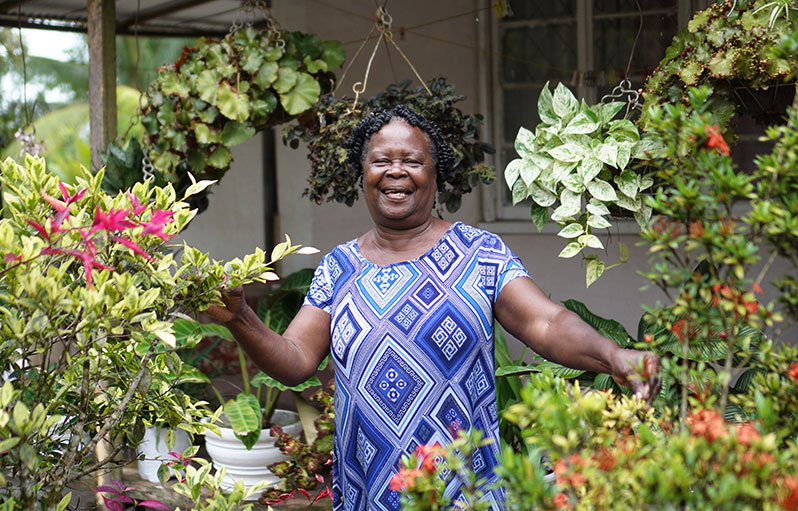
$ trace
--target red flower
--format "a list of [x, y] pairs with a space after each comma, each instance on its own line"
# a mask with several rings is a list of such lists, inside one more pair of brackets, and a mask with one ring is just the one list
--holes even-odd
[[144, 225], [144, 228], [141, 234], [154, 234], [158, 236], [163, 240], [167, 240], [170, 236], [163, 232], [163, 227], [167, 224], [173, 222], [174, 211], [156, 210], [152, 215], [150, 221]]
[[389, 483], [389, 489], [396, 491], [400, 491], [404, 489], [413, 489], [416, 485], [416, 478], [420, 477], [423, 475], [420, 469], [414, 469], [400, 468], [399, 472], [393, 475]]
[[556, 508], [569, 509], [572, 507], [569, 501], [568, 497], [565, 493], [559, 492], [554, 498], [554, 504]]
[[608, 471], [615, 467], [617, 460], [611, 451], [607, 448], [603, 448], [596, 453], [595, 457], [598, 464], [598, 468], [603, 471]]
[[125, 220], [129, 215], [129, 211], [111, 209], [107, 214], [102, 212], [98, 207], [95, 214], [95, 219], [90, 234], [100, 230], [113, 231], [120, 231], [137, 225], [132, 222]]
[[686, 322], [684, 319], [681, 319], [675, 322], [674, 322], [671, 328], [671, 332], [677, 337], [680, 342], [684, 341], [684, 337]]
[[798, 384], [798, 363], [792, 363], [788, 371], [787, 372], [787, 377], [793, 381], [797, 386]]
[[730, 152], [728, 145], [720, 132], [720, 127], [716, 124], [713, 126], [705, 126], [707, 133], [709, 136], [706, 143], [707, 148], [716, 150], [722, 154], [729, 156]]
[[762, 293], [763, 291], [759, 283], [758, 282], [754, 282], [752, 285], [752, 289], [754, 293]]
[[131, 192], [127, 192], [130, 199], [133, 209], [132, 211], [134, 216], [138, 216], [140, 213], [146, 209], [146, 206], [141, 205], [140, 201], [139, 201], [138, 197]]
[[754, 424], [750, 423], [745, 423], [737, 427], [737, 439], [740, 444], [746, 446], [750, 447], [753, 443], [761, 438], [760, 434], [753, 425]]
[[120, 236], [113, 236], [111, 239], [123, 245], [131, 250], [135, 253], [142, 256], [149, 261], [153, 260], [153, 258], [137, 244], [131, 240]]
[[798, 511], [798, 477], [792, 476], [785, 476], [782, 482], [783, 484], [781, 496], [779, 503], [781, 507], [788, 511]]
[[727, 432], [725, 426], [725, 421], [721, 415], [714, 409], [703, 409], [691, 414], [687, 419], [687, 424], [694, 436], [702, 436], [708, 440], [713, 441], [719, 438], [726, 436]]

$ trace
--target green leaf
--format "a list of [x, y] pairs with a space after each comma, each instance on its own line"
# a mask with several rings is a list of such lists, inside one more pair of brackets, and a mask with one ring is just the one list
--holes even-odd
[[569, 242], [566, 246], [558, 255], [558, 257], [563, 258], [569, 258], [574, 256], [580, 252], [583, 247], [577, 242]]
[[202, 100], [212, 105], [215, 105], [218, 91], [218, 84], [220, 77], [215, 71], [209, 70], [204, 70], [199, 75], [197, 79], [196, 86], [199, 95]]
[[589, 213], [599, 216], [609, 215], [610, 211], [603, 202], [595, 199], [590, 199], [586, 207]]
[[232, 121], [225, 123], [221, 136], [224, 145], [231, 147], [242, 143], [252, 137], [256, 132], [255, 128], [250, 125]]
[[620, 261], [621, 263], [625, 263], [628, 261], [629, 257], [629, 250], [626, 244], [621, 242], [619, 242]]
[[535, 135], [530, 131], [522, 127], [520, 127], [514, 143], [515, 151], [523, 158], [530, 158], [532, 154], [537, 154], [535, 147]]
[[542, 170], [529, 159], [524, 158], [519, 160], [521, 161], [519, 169], [520, 176], [526, 185], [530, 185], [535, 182], [539, 175]]
[[601, 261], [596, 257], [592, 257], [587, 260], [586, 271], [586, 287], [590, 287], [590, 285], [596, 281], [603, 273], [605, 268], [605, 263]]
[[280, 99], [281, 103], [287, 112], [291, 115], [296, 115], [309, 109], [319, 98], [321, 90], [319, 83], [310, 75], [306, 73], [299, 73], [295, 86], [287, 94], [280, 93]]
[[551, 125], [559, 123], [559, 119], [554, 112], [552, 102], [553, 104], [553, 97], [548, 87], [549, 83], [547, 82], [542, 89], [537, 102], [539, 117], [543, 123]]
[[327, 72], [327, 66], [326, 62], [322, 59], [313, 59], [307, 55], [303, 60], [303, 63], [307, 72], [311, 74], [315, 74], [319, 72]]
[[614, 181], [622, 193], [631, 198], [634, 198], [638, 193], [638, 178], [637, 174], [630, 170], [624, 170], [621, 174], [614, 177]]
[[626, 104], [625, 102], [615, 101], [599, 105], [598, 116], [602, 124], [608, 124]]
[[622, 347], [626, 347], [629, 343], [629, 334], [619, 322], [596, 315], [590, 311], [584, 304], [576, 300], [570, 299], [562, 303], [565, 307], [575, 313], [598, 332], [602, 335], [611, 339], [617, 344]]
[[738, 52], [735, 48], [731, 48], [723, 52], [716, 53], [711, 59], [708, 64], [709, 71], [716, 77], [726, 77], [732, 74], [735, 58]]
[[225, 82], [219, 88], [217, 98], [217, 105], [221, 114], [229, 119], [236, 120], [240, 122], [245, 122], [249, 116], [249, 101], [246, 95], [235, 92], [229, 84]]
[[67, 494], [63, 496], [56, 506], [56, 511], [62, 511], [70, 504], [72, 496], [72, 492], [68, 492]]
[[585, 187], [581, 179], [578, 175], [574, 174], [569, 174], [560, 181], [567, 189], [574, 193], [580, 194], [584, 192]]
[[584, 228], [581, 224], [577, 223], [571, 223], [566, 226], [557, 233], [558, 236], [566, 238], [574, 238], [583, 234], [584, 232]]
[[167, 74], [166, 78], [162, 83], [162, 90], [165, 95], [176, 95], [182, 98], [188, 97], [190, 90], [188, 85], [185, 81], [182, 76], [174, 72]]
[[591, 227], [599, 229], [610, 228], [611, 226], [610, 222], [606, 220], [603, 216], [595, 215], [592, 214], [588, 216], [587, 224]]
[[521, 202], [527, 198], [530, 190], [525, 184], [522, 179], [517, 179], [514, 184], [512, 188], [512, 201], [513, 205], [517, 204]]
[[634, 144], [630, 142], [626, 142], [624, 143], [620, 143], [618, 147], [617, 158], [617, 169], [624, 170], [627, 166], [631, 158], [631, 150]]
[[587, 372], [583, 370], [569, 368], [547, 360], [544, 360], [537, 365], [539, 371], [543, 371], [547, 369], [551, 370], [552, 373], [557, 376], [568, 379], [573, 379]]
[[551, 216], [551, 220], [560, 223], [572, 218], [580, 213], [580, 209], [578, 206], [570, 205], [561, 205], [552, 212]]
[[638, 176], [638, 187], [639, 191], [643, 191], [651, 187], [654, 183], [654, 179], [650, 176]]
[[562, 132], [564, 134], [589, 134], [594, 132], [599, 128], [600, 124], [598, 116], [590, 110], [586, 110], [576, 115], [568, 124]]
[[278, 76], [279, 64], [275, 62], [264, 62], [253, 77], [252, 82], [259, 87], [263, 89], [267, 89], [274, 83]]
[[592, 156], [588, 156], [581, 161], [577, 168], [577, 174], [581, 177], [583, 184], [587, 185], [591, 181], [599, 174], [604, 167], [604, 164], [598, 159]]
[[253, 74], [260, 68], [264, 61], [264, 57], [259, 48], [253, 47], [248, 47], [242, 53], [241, 64], [241, 68], [248, 73]]
[[538, 231], [542, 231], [543, 227], [548, 223], [549, 217], [548, 212], [548, 208], [541, 206], [537, 203], [533, 203], [531, 207], [531, 216], [533, 223], [537, 226]]
[[[241, 436], [254, 432], [260, 433], [261, 427], [261, 407], [259, 402], [255, 396], [251, 394], [239, 393], [235, 400], [230, 400], [224, 404], [224, 412], [229, 422], [237, 437], [241, 438]], [[248, 438], [244, 442], [247, 449], [251, 449], [258, 437], [256, 436], [254, 439]]]
[[520, 376], [541, 371], [540, 370], [539, 365], [505, 365], [507, 366], [498, 367], [495, 372], [495, 377], [505, 377]]
[[0, 455], [8, 451], [14, 447], [22, 440], [18, 437], [13, 437], [0, 441]]
[[199, 123], [194, 123], [193, 129], [197, 142], [201, 144], [211, 144], [220, 143], [222, 140], [222, 134], [218, 132], [218, 130], [211, 129], [207, 124]]
[[639, 141], [640, 137], [639, 133], [635, 125], [630, 121], [626, 119], [621, 119], [610, 122], [609, 131], [612, 136], [612, 138], [618, 141], [635, 142]]
[[664, 146], [658, 141], [651, 138], [644, 138], [634, 144], [632, 148], [632, 157], [636, 159], [641, 159], [645, 160], [659, 157], [664, 151]]
[[278, 71], [278, 77], [272, 86], [281, 95], [289, 92], [296, 84], [299, 78], [299, 72], [289, 67], [280, 67]]
[[576, 114], [579, 110], [579, 103], [571, 91], [562, 83], [558, 83], [552, 98], [552, 107], [555, 114], [560, 118], [566, 117], [567, 115]]
[[617, 199], [617, 195], [615, 191], [609, 183], [600, 179], [596, 179], [586, 184], [588, 190], [592, 196], [601, 201], [613, 201]]
[[588, 152], [588, 148], [578, 143], [567, 143], [565, 144], [559, 145], [549, 150], [548, 153], [557, 160], [568, 162], [577, 162], [582, 160]]
[[346, 58], [345, 51], [341, 42], [334, 40], [330, 40], [322, 42], [322, 52], [321, 57], [327, 64], [328, 69], [333, 69], [341, 66], [344, 62]]
[[207, 163], [212, 166], [216, 168], [223, 169], [228, 167], [232, 159], [232, 155], [230, 151], [227, 147], [223, 146], [219, 146], [208, 156]]
[[597, 151], [595, 151], [595, 156], [601, 161], [613, 167], [617, 167], [618, 148], [618, 144], [611, 139], [607, 139], [610, 141], [604, 143], [599, 146]]
[[578, 237], [578, 243], [591, 248], [601, 249], [605, 248], [597, 236], [590, 234], [586, 234]]
[[[534, 202], [543, 207], [548, 207], [552, 205], [557, 201], [557, 197], [553, 194], [545, 190], [536, 184], [532, 184], [532, 185], [528, 187], [528, 196], [531, 196]], [[522, 187], [524, 182], [521, 182]], [[527, 194], [523, 197], [526, 198]]]
[[522, 164], [523, 158], [517, 158], [508, 163], [505, 169], [504, 173], [505, 181], [509, 189], [512, 191], [516, 182], [520, 176], [520, 169]]

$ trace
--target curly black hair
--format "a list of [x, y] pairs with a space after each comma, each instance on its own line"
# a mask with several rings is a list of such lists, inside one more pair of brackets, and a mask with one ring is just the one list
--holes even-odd
[[370, 138], [384, 126], [392, 121], [401, 120], [422, 131], [429, 138], [431, 150], [431, 157], [436, 167], [437, 174], [436, 179], [438, 192], [442, 192], [446, 181], [446, 177], [453, 169], [455, 157], [450, 146], [437, 126], [421, 114], [407, 106], [401, 104], [389, 110], [380, 109], [373, 112], [361, 120], [353, 130], [352, 134], [344, 145], [347, 151], [347, 162], [354, 170], [355, 180], [359, 181], [362, 189], [363, 163]]

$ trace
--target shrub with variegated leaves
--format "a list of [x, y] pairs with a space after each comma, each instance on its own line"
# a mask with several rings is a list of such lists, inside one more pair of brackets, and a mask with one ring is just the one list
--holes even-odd
[[[658, 151], [657, 142], [642, 138], [635, 125], [628, 119], [615, 119], [626, 103], [613, 102], [591, 106], [577, 100], [567, 87], [559, 83], [552, 95], [547, 84], [542, 90], [537, 103], [541, 123], [532, 131], [521, 127], [515, 141], [515, 148], [519, 156], [508, 164], [505, 170], [506, 183], [510, 187], [514, 204], [531, 198], [531, 217], [539, 230], [551, 220], [561, 227], [558, 235], [569, 240], [559, 256], [569, 258], [581, 253], [585, 248], [604, 249], [603, 244], [597, 235], [612, 225], [607, 217], [624, 212], [633, 216], [641, 226], [647, 223], [652, 209], [642, 201], [642, 194], [653, 185], [653, 179], [635, 169], [636, 160], [647, 160]], [[593, 254], [587, 258], [587, 285], [591, 284], [605, 270], [605, 263]], [[621, 262], [625, 261], [628, 254], [622, 247]]]
[[[117, 457], [124, 446], [141, 440], [144, 427], [156, 419], [160, 425], [200, 433], [207, 427], [200, 419], [214, 414], [180, 390], [179, 384], [201, 380], [201, 375], [180, 360], [171, 321], [184, 313], [202, 309], [219, 299], [219, 288], [276, 278], [263, 250], [224, 264], [191, 247], [170, 245], [169, 240], [183, 229], [195, 214], [183, 200], [205, 189], [212, 181], [195, 182], [179, 200], [172, 187], [152, 187], [148, 181], [113, 196], [101, 191], [103, 173], [84, 172], [75, 185], [65, 184], [46, 170], [44, 160], [27, 155], [23, 166], [9, 159], [0, 164], [3, 216], [0, 220], [0, 406], [0, 508], [7, 510], [65, 509], [71, 499], [65, 488], [78, 478], [126, 461]], [[277, 260], [301, 249], [286, 240], [272, 255]], [[95, 458], [94, 451], [100, 441], [113, 445], [106, 458]], [[198, 335], [180, 338], [188, 344], [199, 342]]]

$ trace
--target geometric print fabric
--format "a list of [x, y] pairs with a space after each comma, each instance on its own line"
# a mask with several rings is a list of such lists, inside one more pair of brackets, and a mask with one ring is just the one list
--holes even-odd
[[[488, 479], [485, 492], [497, 510], [502, 507], [503, 495], [487, 488], [495, 479], [492, 472], [498, 458], [498, 420], [496, 415], [493, 340], [493, 305], [504, 286], [516, 277], [529, 276], [521, 263], [498, 236], [457, 221], [427, 253], [413, 260], [390, 265], [376, 265], [364, 259], [354, 239], [337, 247], [322, 259], [304, 302], [331, 314], [331, 351], [336, 376], [333, 494], [334, 511], [399, 510], [399, 495], [387, 487], [391, 477], [397, 470], [400, 457], [421, 444], [448, 443], [459, 429], [479, 427], [493, 443], [482, 448], [474, 458], [475, 470]], [[447, 487], [447, 495], [456, 496], [460, 489]]]

